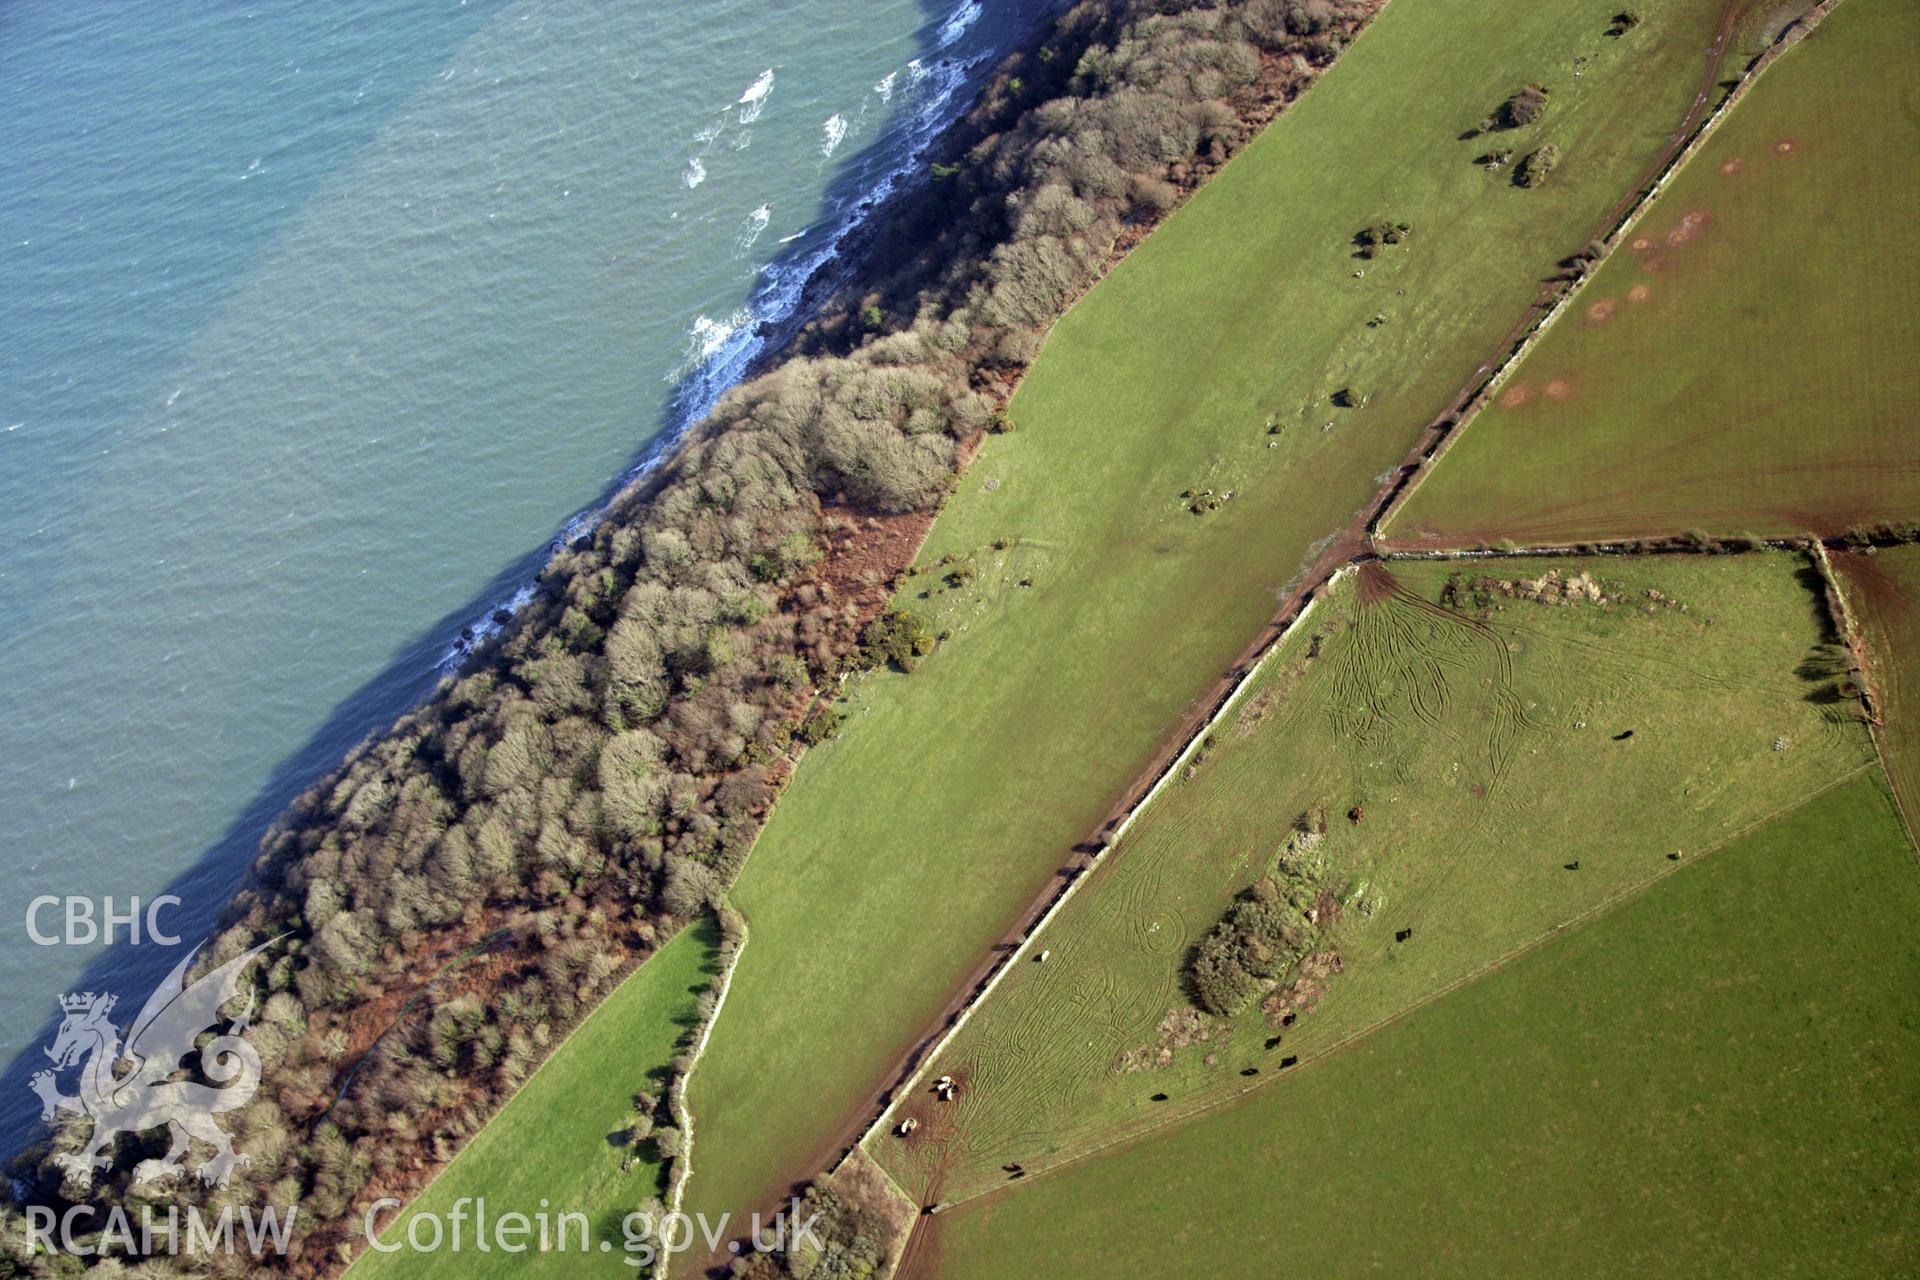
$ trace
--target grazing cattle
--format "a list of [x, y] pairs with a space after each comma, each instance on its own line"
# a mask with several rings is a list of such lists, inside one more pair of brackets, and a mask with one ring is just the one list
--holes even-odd
[[1164, 1102], [1169, 1100], [1169, 1095], [1165, 1093], [1157, 1093], [1151, 1096], [1150, 1100], [1157, 1103]]
[[1579, 860], [1576, 859], [1564, 865], [1565, 870], [1576, 872], [1580, 870], [1581, 865]]
[[898, 1134], [903, 1137], [909, 1135], [919, 1127], [919, 1122], [917, 1118], [909, 1117], [900, 1122], [897, 1128]]
[[1022, 1165], [1016, 1162], [1007, 1164], [1002, 1166], [1003, 1171], [1011, 1173], [1020, 1173], [1022, 1169]]
[[1271, 1050], [1277, 1047], [1281, 1042], [1281, 1037], [1277, 1035], [1268, 1038], [1265, 1043], [1265, 1048]]
[[1634, 736], [1634, 730], [1628, 729], [1613, 736], [1613, 740], [1618, 741], [1622, 741], [1630, 739]]
[[1404, 942], [1411, 938], [1412, 930], [1410, 927], [1395, 931], [1395, 942]]
[[1288, 1068], [1296, 1064], [1298, 1060], [1297, 1055], [1290, 1055], [1283, 1058], [1280, 1063], [1281, 1068]]
[[1282, 1017], [1281, 1022], [1281, 1026], [1291, 1026], [1295, 1022], [1297, 1014], [1289, 1012]]
[[1249, 1077], [1256, 1076], [1260, 1074], [1259, 1068], [1255, 1067], [1249, 1067], [1242, 1070], [1239, 1074], [1243, 1077]]
[[1036, 957], [1036, 963], [1044, 963], [1050, 958], [1050, 949], [1043, 949]]

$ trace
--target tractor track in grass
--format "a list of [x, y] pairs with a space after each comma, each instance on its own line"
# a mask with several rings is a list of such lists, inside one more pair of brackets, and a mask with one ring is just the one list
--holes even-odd
[[[788, 1185], [797, 1189], [821, 1169], [838, 1168], [855, 1148], [883, 1126], [923, 1072], [1097, 863], [1116, 846], [1126, 827], [1234, 703], [1242, 690], [1338, 573], [1392, 558], [1375, 547], [1374, 534], [1514, 366], [1576, 294], [1587, 275], [1564, 272], [1552, 277], [1504, 337], [1494, 355], [1475, 369], [1444, 412], [1424, 428], [1414, 446], [1347, 526], [1331, 534], [1312, 563], [1286, 588], [1276, 612], [1229, 668], [1193, 701], [1143, 772], [1049, 878], [1044, 888], [998, 938], [977, 953], [977, 960], [921, 1034], [904, 1049], [860, 1107], [793, 1169]], [[1790, 24], [1742, 70], [1737, 82], [1714, 107], [1714, 97], [1735, 31], [1767, 0], [1725, 0], [1690, 111], [1671, 133], [1669, 143], [1598, 222], [1587, 243], [1600, 243], [1609, 256], [1647, 206], [1780, 51], [1804, 37], [1841, 0], [1822, 0]], [[1676, 539], [1491, 554], [1599, 554], [1656, 551], [1699, 552], [1700, 548]], [[722, 1267], [734, 1256], [723, 1251], [706, 1260], [707, 1268]], [[1808, 539], [1776, 539], [1766, 546], [1807, 545]], [[1473, 551], [1428, 553], [1467, 556]]]

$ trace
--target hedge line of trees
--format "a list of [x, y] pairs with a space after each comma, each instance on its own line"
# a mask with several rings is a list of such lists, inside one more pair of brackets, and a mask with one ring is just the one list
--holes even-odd
[[[1056, 316], [1135, 235], [1238, 147], [1344, 45], [1379, 0], [1085, 0], [999, 70], [925, 184], [884, 211], [853, 288], [826, 298], [785, 359], [728, 394], [648, 482], [621, 497], [593, 534], [551, 558], [523, 615], [421, 706], [354, 752], [275, 824], [204, 963], [213, 965], [285, 932], [261, 964], [252, 1039], [265, 1065], [260, 1093], [226, 1120], [253, 1165], [221, 1192], [186, 1185], [133, 1192], [125, 1171], [166, 1144], [165, 1132], [150, 1133], [84, 1196], [46, 1157], [78, 1147], [87, 1122], [65, 1128], [15, 1166], [39, 1203], [297, 1203], [296, 1251], [273, 1265], [302, 1276], [335, 1272], [358, 1237], [357, 1209], [378, 1194], [409, 1194], [469, 1137], [567, 1029], [639, 959], [723, 895], [789, 772], [797, 732], [832, 731], [816, 694], [851, 664], [918, 661], [927, 643], [909, 618], [884, 618], [886, 572], [850, 584], [831, 557], [876, 517], [933, 511], [952, 485], [961, 444], [992, 426], [1006, 390]], [[258, 1269], [244, 1258], [143, 1263], [141, 1274]], [[0, 1273], [66, 1274], [74, 1262], [18, 1257], [9, 1232]]]

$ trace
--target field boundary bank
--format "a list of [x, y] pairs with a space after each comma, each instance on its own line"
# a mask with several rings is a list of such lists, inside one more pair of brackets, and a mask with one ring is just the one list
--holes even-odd
[[[1849, 604], [1844, 582], [1832, 566], [1823, 546], [1821, 553], [1822, 569], [1834, 598], [1834, 604], [1846, 633], [1846, 643], [1860, 677], [1862, 696], [1872, 706], [1884, 705], [1872, 680], [1872, 667], [1869, 661], [1870, 646]], [[1877, 712], [1869, 721], [1869, 734], [1878, 760], [1889, 781], [1896, 811], [1907, 836], [1910, 855], [1920, 865], [1920, 836], [1916, 836], [1915, 826], [1898, 786], [1893, 784], [1894, 775], [1882, 737], [1885, 721]]]
[[[1212, 690], [1195, 697], [1204, 710], [1183, 718], [1146, 772], [1129, 787], [1093, 834], [1057, 872], [1077, 882], [1117, 834], [1201, 739], [1242, 686], [1250, 667], [1265, 659], [1321, 591], [1343, 570], [1380, 558], [1371, 548], [1372, 535], [1434, 458], [1553, 317], [1579, 292], [1583, 276], [1556, 281], [1529, 305], [1526, 317], [1507, 335], [1504, 355], [1480, 365], [1440, 417], [1425, 428], [1424, 437], [1350, 526], [1330, 532], [1319, 545], [1319, 554], [1292, 580], [1301, 586], [1284, 588], [1281, 607]], [[1675, 144], [1606, 216], [1602, 238], [1615, 240], [1695, 150], [1708, 129], [1745, 95], [1740, 91], [1784, 50], [1805, 36], [1841, 0], [1825, 0], [1787, 26], [1768, 48], [1748, 62], [1740, 82], [1712, 112], [1698, 114], [1717, 83], [1727, 42], [1744, 6], [1740, 0], [1727, 0], [1717, 41], [1709, 51], [1705, 83], [1674, 134]], [[977, 970], [938, 1017], [939, 1030], [922, 1036], [875, 1097], [881, 1107], [855, 1137], [842, 1143], [826, 1168], [838, 1171], [855, 1147], [868, 1139], [931, 1060], [930, 1046], [947, 1041], [955, 1019], [965, 1016], [1006, 960], [1004, 951]], [[1020, 948], [1063, 889], [1041, 895], [993, 949], [1017, 938]]]
[[[673, 1220], [681, 1211], [686, 1186], [691, 1177], [695, 1138], [692, 1108], [688, 1100], [692, 1078], [708, 1047], [712, 1029], [720, 1017], [742, 954], [749, 940], [749, 925], [742, 916], [742, 922], [730, 955], [723, 957], [723, 968], [712, 1011], [701, 1023], [686, 1069], [674, 1082], [670, 1098], [670, 1109], [682, 1134], [681, 1154], [673, 1161], [663, 1223]], [[667, 1280], [671, 1270], [672, 1252], [663, 1250], [658, 1253], [652, 1273], [654, 1280]], [[722, 925], [723, 947], [726, 930]]]
[[[1562, 287], [1556, 299], [1527, 326], [1505, 356], [1490, 368], [1483, 365], [1485, 377], [1428, 429], [1436, 434], [1410, 469], [1404, 465], [1385, 502], [1376, 510], [1367, 527], [1368, 538], [1379, 537], [1481, 412], [1510, 374], [1582, 292], [1589, 281], [1614, 254], [1656, 199], [1710, 138], [1765, 71], [1786, 52], [1811, 34], [1842, 0], [1822, 0], [1786, 25], [1768, 46], [1750, 60], [1720, 104], [1693, 125], [1678, 148], [1636, 192], [1606, 230], [1588, 243], [1601, 245], [1600, 255], [1587, 261]], [[1731, 37], [1733, 3], [1728, 3], [1728, 24], [1719, 35], [1722, 44]], [[1713, 91], [1711, 82], [1702, 91], [1701, 100]]]
[[[1872, 681], [1864, 636], [1849, 605], [1824, 543], [1816, 540], [1812, 553], [1812, 559], [1823, 584], [1823, 602], [1835, 634], [1850, 656], [1853, 676], [1857, 677], [1858, 697], [1865, 711], [1870, 731], [1885, 723], [1879, 709], [1883, 704]], [[1877, 756], [1885, 769], [1886, 759], [1880, 749], [1878, 737], [1870, 732]], [[1905, 826], [1905, 812], [1901, 810], [1902, 821]]]
[[[1413, 1014], [1606, 914], [1670, 877], [1702, 861], [1824, 795], [1877, 770], [1892, 790], [1883, 765], [1877, 760], [1861, 764], [1808, 793], [1783, 804], [1690, 856], [1656, 869], [1651, 875], [1622, 889], [1524, 943], [1454, 979], [1408, 1005], [1358, 1029], [1299, 1061], [1300, 1068], [1321, 1062], [1350, 1049]], [[1297, 1070], [1289, 1076], [1275, 1076], [1201, 1103], [1189, 1111], [1166, 1115], [1162, 1119], [1041, 1168], [1030, 1169], [1022, 1183], [995, 1186], [939, 1204], [940, 1213], [982, 1198], [1017, 1191], [1019, 1186], [1075, 1166], [1113, 1150], [1156, 1135], [1242, 1101], [1260, 1090], [1299, 1076]]]
[[1024, 926], [1021, 940], [1012, 950], [1002, 953], [989, 974], [978, 982], [963, 1006], [947, 1019], [939, 1036], [917, 1048], [910, 1068], [888, 1090], [883, 1105], [829, 1169], [836, 1172], [869, 1138], [886, 1126], [897, 1106], [969, 1022], [972, 1015], [1030, 950], [1035, 940], [1113, 850], [1129, 827], [1227, 714], [1297, 628], [1312, 614], [1318, 599], [1356, 566], [1347, 563], [1299, 598], [1293, 616], [1272, 635], [1256, 658], [1243, 668], [1195, 733], [1160, 771], [1149, 788], [1126, 812], [1117, 825], [1110, 822], [1098, 847], [1081, 859], [1076, 859], [1061, 870], [1070, 873], [1067, 881]]

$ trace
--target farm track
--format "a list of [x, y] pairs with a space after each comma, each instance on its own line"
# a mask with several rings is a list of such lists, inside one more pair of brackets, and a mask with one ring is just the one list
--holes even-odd
[[[1397, 554], [1376, 548], [1373, 533], [1489, 397], [1503, 375], [1531, 349], [1534, 341], [1577, 293], [1583, 277], [1563, 275], [1553, 278], [1502, 339], [1497, 354], [1476, 368], [1442, 414], [1424, 429], [1415, 444], [1350, 524], [1330, 535], [1322, 550], [1282, 598], [1276, 612], [1225, 673], [1197, 697], [1148, 765], [1006, 932], [982, 950], [980, 960], [868, 1098], [791, 1179], [796, 1186], [825, 1164], [835, 1169], [886, 1120], [920, 1074], [1083, 877], [1092, 871], [1129, 821], [1231, 705], [1252, 674], [1338, 573], [1391, 560]], [[1761, 0], [1726, 0], [1692, 104], [1661, 153], [1599, 221], [1590, 241], [1602, 243], [1610, 255], [1644, 207], [1691, 154], [1710, 126], [1725, 115], [1778, 53], [1808, 33], [1841, 0], [1823, 0], [1787, 27], [1768, 48], [1750, 62], [1716, 110], [1712, 105], [1731, 41], [1742, 20], [1763, 7]], [[1484, 554], [1639, 554], [1650, 550], [1700, 553], [1701, 547], [1642, 543], [1585, 548], [1545, 548]], [[1408, 558], [1468, 558], [1478, 553], [1466, 550], [1413, 552]], [[1778, 539], [1764, 546], [1808, 545], [1809, 539]]]

